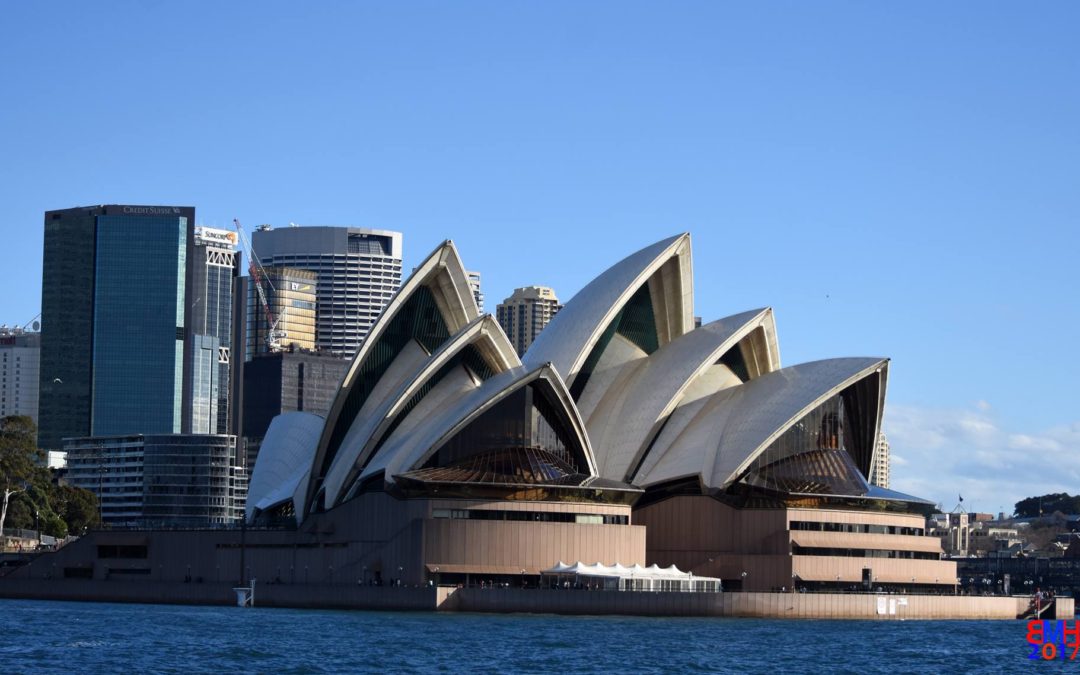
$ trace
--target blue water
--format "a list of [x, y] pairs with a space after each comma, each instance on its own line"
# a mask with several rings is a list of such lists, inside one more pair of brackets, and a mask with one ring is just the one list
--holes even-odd
[[929, 622], [788, 621], [739, 619], [587, 617], [297, 610], [0, 600], [0, 668], [4, 673], [21, 672], [255, 672], [280, 673], [362, 672], [509, 673], [692, 673], [696, 672], [801, 673], [912, 673], [1077, 671], [1080, 662], [1029, 662], [1023, 621]]

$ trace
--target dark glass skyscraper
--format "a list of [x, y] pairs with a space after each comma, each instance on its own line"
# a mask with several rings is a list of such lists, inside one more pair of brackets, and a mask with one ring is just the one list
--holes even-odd
[[181, 215], [127, 214], [97, 216], [93, 314], [92, 435], [113, 435], [129, 433], [180, 433], [183, 369], [185, 277], [189, 218]]
[[141, 433], [179, 433], [184, 425], [183, 411], [187, 309], [187, 262], [191, 253], [194, 207], [109, 205], [50, 211], [45, 213], [39, 423], [39, 446], [59, 449], [63, 437]]

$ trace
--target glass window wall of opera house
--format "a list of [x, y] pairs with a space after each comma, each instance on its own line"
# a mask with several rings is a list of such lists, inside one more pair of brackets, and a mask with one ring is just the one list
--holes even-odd
[[[881, 357], [848, 357], [782, 366], [772, 309], [755, 309], [699, 325], [695, 322], [690, 236], [682, 233], [638, 250], [599, 274], [564, 306], [520, 357], [494, 317], [479, 312], [468, 275], [453, 242], [441, 243], [397, 290], [351, 361], [326, 416], [294, 411], [275, 417], [266, 433], [248, 486], [244, 567], [253, 577], [287, 583], [542, 585], [548, 572], [581, 564], [600, 570], [669, 569], [718, 583], [699, 588], [733, 590], [952, 589], [956, 564], [942, 560], [939, 540], [925, 535], [927, 501], [868, 483], [876, 468], [889, 362]], [[217, 569], [233, 569], [240, 553], [213, 532], [181, 542], [184, 533], [141, 533], [147, 556], [129, 562], [160, 574], [213, 578]], [[115, 531], [108, 545], [128, 545]]]

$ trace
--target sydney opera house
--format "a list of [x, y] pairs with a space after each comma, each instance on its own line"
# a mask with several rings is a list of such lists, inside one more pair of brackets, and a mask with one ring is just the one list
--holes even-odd
[[953, 587], [956, 564], [941, 560], [940, 541], [923, 533], [927, 501], [870, 485], [884, 405], [889, 363], [885, 358], [839, 358], [782, 367], [772, 309], [752, 310], [695, 327], [690, 235], [682, 234], [645, 247], [604, 271], [568, 302], [520, 359], [495, 320], [477, 310], [464, 266], [452, 241], [444, 242], [415, 270], [380, 317], [350, 366], [327, 418], [300, 412], [281, 415], [270, 426], [251, 480], [248, 503], [250, 562], [264, 579], [296, 577], [302, 564], [308, 582], [346, 578], [363, 583], [452, 583], [530, 581], [559, 562], [670, 566], [722, 580], [726, 590]]
[[552, 569], [665, 570], [672, 565], [699, 578], [721, 579], [724, 590], [952, 590], [956, 580], [955, 563], [942, 560], [939, 539], [924, 535], [926, 501], [871, 485], [890, 362], [882, 358], [839, 358], [782, 367], [772, 310], [752, 310], [695, 327], [690, 236], [683, 234], [655, 243], [614, 264], [572, 297], [520, 359], [496, 320], [478, 311], [464, 266], [452, 241], [443, 243], [415, 270], [377, 320], [344, 377], [327, 417], [289, 412], [271, 422], [250, 481], [245, 530], [97, 531], [7, 576], [13, 581], [40, 577], [223, 584], [255, 578], [288, 592], [323, 592], [332, 585], [540, 585]]

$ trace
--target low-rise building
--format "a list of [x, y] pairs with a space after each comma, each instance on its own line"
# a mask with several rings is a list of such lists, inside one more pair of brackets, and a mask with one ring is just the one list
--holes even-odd
[[942, 548], [946, 555], [953, 556], [968, 556], [971, 545], [971, 530], [969, 514], [958, 508], [950, 513], [936, 513], [931, 515], [927, 522], [927, 529], [929, 534], [940, 539]]

